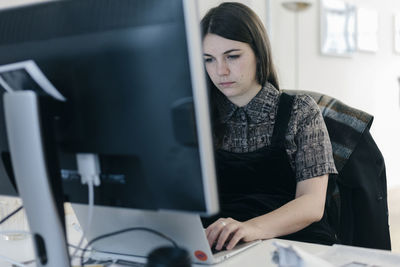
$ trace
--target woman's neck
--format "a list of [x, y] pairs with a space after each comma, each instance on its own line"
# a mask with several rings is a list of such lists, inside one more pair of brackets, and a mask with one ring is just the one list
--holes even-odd
[[228, 97], [229, 100], [234, 104], [239, 107], [243, 107], [247, 105], [260, 91], [262, 88], [263, 87], [259, 84], [254, 84], [256, 85], [252, 86], [252, 89], [246, 91], [246, 93], [232, 97]]

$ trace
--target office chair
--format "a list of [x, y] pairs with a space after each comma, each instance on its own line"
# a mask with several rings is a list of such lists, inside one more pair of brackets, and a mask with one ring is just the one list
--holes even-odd
[[340, 243], [347, 245], [389, 250], [391, 249], [388, 219], [387, 190], [386, 176], [384, 159], [369, 130], [373, 121], [373, 116], [365, 112], [351, 107], [332, 97], [315, 92], [296, 90], [281, 90], [291, 95], [306, 94], [312, 97], [319, 106], [328, 130], [332, 146], [334, 160], [338, 173], [337, 175], [330, 175], [326, 201], [326, 207], [329, 222], [336, 232]]

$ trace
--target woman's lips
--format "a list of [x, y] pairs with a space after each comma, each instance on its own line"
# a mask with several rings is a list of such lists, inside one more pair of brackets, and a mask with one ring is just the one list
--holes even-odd
[[232, 86], [235, 82], [223, 82], [218, 84], [222, 87], [228, 87]]

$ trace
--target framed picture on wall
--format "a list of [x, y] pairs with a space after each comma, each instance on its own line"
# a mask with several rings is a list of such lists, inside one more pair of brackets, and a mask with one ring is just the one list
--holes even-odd
[[394, 15], [394, 51], [398, 54], [400, 55], [400, 13]]
[[357, 28], [356, 32], [357, 34], [357, 48], [359, 51], [374, 52], [378, 51], [378, 29], [379, 19], [377, 11], [369, 8], [359, 7], [357, 10], [357, 24], [356, 22]]
[[337, 56], [351, 56], [356, 48], [356, 10], [355, 6], [342, 0], [321, 0], [320, 9], [320, 27], [321, 33], [320, 46], [322, 55]]

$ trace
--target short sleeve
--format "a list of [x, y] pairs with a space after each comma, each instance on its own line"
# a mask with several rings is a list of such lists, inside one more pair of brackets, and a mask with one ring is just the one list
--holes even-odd
[[295, 173], [297, 182], [330, 173], [337, 173], [334, 162], [332, 152], [332, 148], [328, 133], [320, 109], [314, 100], [310, 97], [306, 95], [296, 95], [294, 102], [288, 132], [286, 137], [287, 145], [287, 150], [291, 165]]

